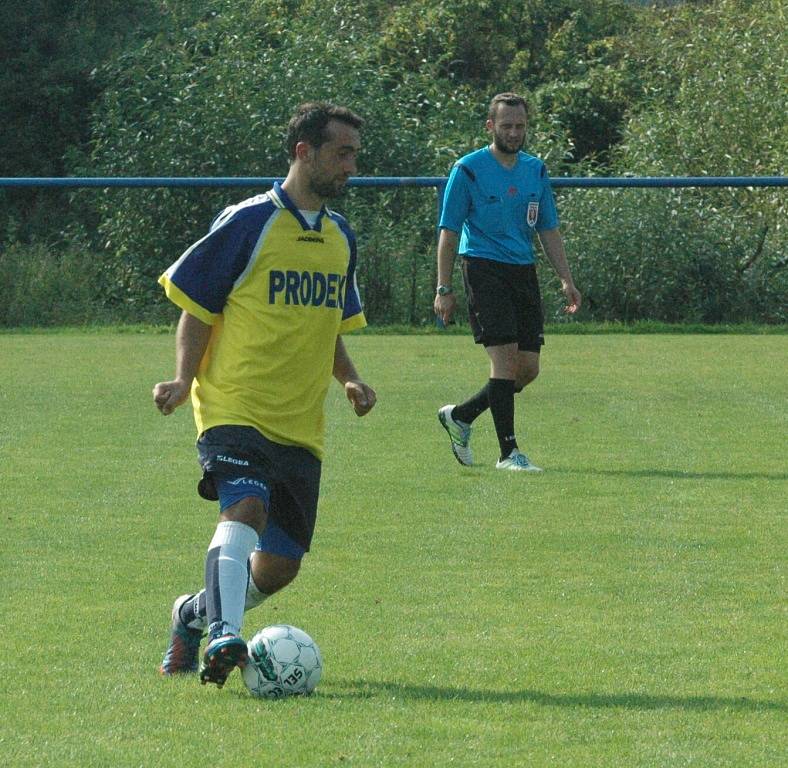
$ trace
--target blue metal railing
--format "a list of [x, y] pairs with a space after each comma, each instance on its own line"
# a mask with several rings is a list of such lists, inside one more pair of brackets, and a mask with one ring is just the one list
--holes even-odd
[[[282, 177], [0, 177], [0, 188], [36, 187], [41, 188], [110, 188], [115, 187], [132, 188], [263, 187], [269, 187], [276, 181], [282, 181]], [[788, 177], [781, 176], [673, 177], [560, 177], [550, 178], [553, 188], [677, 188], [700, 187], [742, 187], [746, 188], [788, 186]], [[352, 177], [349, 181], [349, 186], [360, 187], [435, 187], [437, 194], [437, 215], [440, 220], [443, 201], [443, 191], [447, 182], [447, 177]]]

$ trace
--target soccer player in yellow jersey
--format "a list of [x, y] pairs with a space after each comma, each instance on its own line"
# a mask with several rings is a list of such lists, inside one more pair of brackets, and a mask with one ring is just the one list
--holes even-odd
[[302, 104], [289, 122], [287, 140], [290, 165], [286, 179], [268, 192], [225, 209], [214, 221], [207, 235], [190, 247], [159, 279], [168, 297], [183, 310], [176, 333], [176, 378], [155, 385], [152, 398], [162, 414], [167, 415], [191, 397], [198, 434], [197, 447], [203, 474], [197, 489], [202, 498], [219, 501], [219, 521], [206, 555], [204, 590], [179, 597], [173, 606], [170, 644], [160, 668], [164, 675], [197, 671], [201, 638], [207, 629], [208, 641], [200, 668], [200, 680], [222, 686], [233, 669], [246, 663], [246, 645], [240, 634], [244, 612], [293, 581], [312, 539], [316, 516], [323, 446], [324, 402], [332, 375], [341, 384], [358, 417], [375, 406], [376, 392], [361, 380], [340, 336], [366, 324], [356, 283], [356, 239], [345, 218], [325, 207], [326, 201], [341, 194], [355, 169], [363, 120], [348, 109], [327, 103]]

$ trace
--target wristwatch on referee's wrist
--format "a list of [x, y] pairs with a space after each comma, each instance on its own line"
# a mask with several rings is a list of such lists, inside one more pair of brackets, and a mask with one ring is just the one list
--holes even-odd
[[448, 295], [453, 293], [453, 288], [449, 285], [438, 284], [436, 291], [439, 296], [443, 296]]

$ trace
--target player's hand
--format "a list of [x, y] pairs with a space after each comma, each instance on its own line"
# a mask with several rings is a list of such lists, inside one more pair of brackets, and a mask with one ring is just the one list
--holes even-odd
[[573, 284], [562, 280], [562, 288], [567, 300], [567, 304], [564, 308], [564, 312], [570, 314], [576, 313], [580, 308], [582, 300], [581, 294]]
[[349, 381], [344, 384], [345, 393], [353, 408], [357, 416], [361, 417], [367, 414], [376, 404], [376, 393], [372, 388], [360, 381]]
[[169, 415], [179, 406], [187, 400], [190, 390], [190, 384], [180, 380], [161, 382], [155, 385], [152, 392], [154, 403], [159, 410], [164, 415]]
[[435, 314], [442, 322], [444, 326], [448, 325], [455, 311], [457, 302], [456, 297], [453, 293], [443, 295], [436, 295], [433, 306]]

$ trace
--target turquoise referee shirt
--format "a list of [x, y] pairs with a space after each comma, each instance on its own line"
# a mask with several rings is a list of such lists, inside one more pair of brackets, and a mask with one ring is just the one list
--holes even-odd
[[560, 225], [546, 167], [542, 160], [521, 151], [514, 166], [509, 170], [496, 160], [488, 146], [460, 158], [453, 168], [447, 183], [439, 226], [460, 234], [458, 251], [462, 256], [483, 258], [513, 264], [534, 264], [534, 255], [532, 241], [534, 232], [554, 229]]

